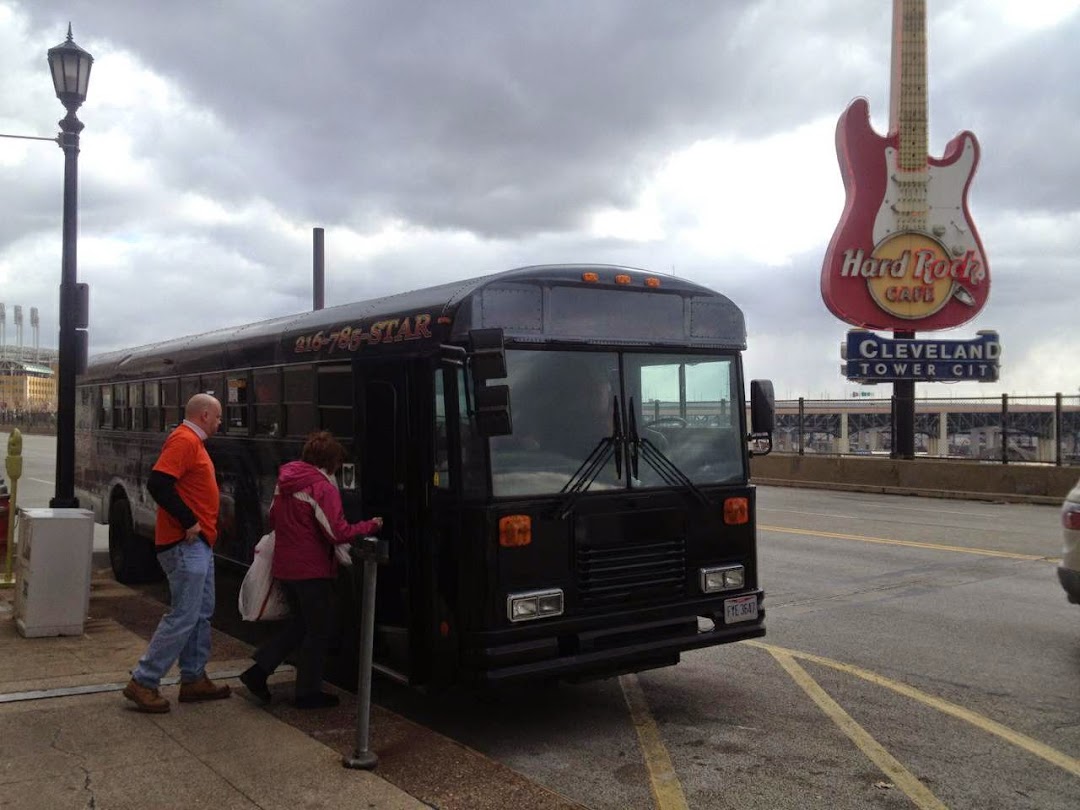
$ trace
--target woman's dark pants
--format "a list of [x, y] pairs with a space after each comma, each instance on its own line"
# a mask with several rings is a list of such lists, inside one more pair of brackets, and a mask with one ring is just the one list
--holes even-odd
[[297, 650], [295, 692], [296, 696], [311, 695], [321, 692], [324, 665], [330, 633], [333, 610], [333, 581], [329, 579], [310, 579], [306, 580], [281, 581], [290, 607], [291, 613], [280, 633], [262, 645], [253, 655], [255, 662], [268, 674], [273, 673], [292, 651]]

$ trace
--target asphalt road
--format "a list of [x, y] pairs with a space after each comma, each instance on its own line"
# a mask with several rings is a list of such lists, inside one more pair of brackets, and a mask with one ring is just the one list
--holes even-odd
[[[18, 481], [18, 506], [27, 508], [47, 507], [55, 492], [56, 437], [23, 434], [23, 472]], [[95, 566], [107, 567], [108, 538], [107, 527], [98, 523], [95, 527], [94, 549], [95, 555]], [[0, 457], [7, 458], [9, 434], [5, 429], [0, 434]], [[6, 466], [0, 463], [0, 478], [7, 479]]]
[[[493, 695], [457, 693], [435, 699], [377, 680], [373, 695], [377, 703], [437, 731], [588, 807], [597, 808], [973, 808], [1076, 808], [1080, 794], [1080, 607], [1066, 603], [1053, 568], [1061, 546], [1057, 508], [762, 487], [759, 491], [759, 555], [768, 614], [766, 639], [687, 653], [676, 667], [580, 685], [525, 689]], [[25, 444], [26, 472], [20, 484], [21, 504], [45, 506], [52, 493], [53, 439], [28, 436]]]
[[1055, 576], [1053, 558], [1061, 552], [1057, 508], [786, 489], [759, 490], [760, 558], [768, 611], [766, 640], [688, 653], [679, 666], [613, 680], [541, 691], [525, 690], [495, 699], [467, 696], [435, 702], [383, 684], [375, 695], [380, 704], [418, 720], [593, 808], [792, 808], [939, 807], [962, 808], [1076, 808], [1080, 794], [1080, 608], [1067, 603]]

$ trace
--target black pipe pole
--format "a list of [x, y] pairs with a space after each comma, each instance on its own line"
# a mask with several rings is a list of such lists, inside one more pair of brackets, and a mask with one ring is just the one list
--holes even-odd
[[[893, 415], [894, 435], [893, 458], [902, 459], [915, 459], [914, 429], [915, 425], [915, 380], [898, 380], [893, 383], [893, 395], [894, 411]], [[898, 339], [915, 339], [914, 331], [896, 331], [893, 336]]]
[[1008, 419], [1008, 394], [1002, 394], [1001, 407], [1001, 464], [1008, 464], [1008, 444], [1009, 440]]
[[79, 504], [74, 492], [75, 410], [77, 348], [76, 325], [78, 163], [79, 135], [84, 126], [77, 118], [73, 107], [69, 107], [67, 116], [59, 122], [62, 131], [58, 141], [65, 155], [62, 242], [62, 268], [59, 307], [60, 332], [59, 337], [56, 471], [55, 494], [50, 503], [51, 508], [77, 508]]
[[805, 401], [803, 397], [799, 397], [798, 402], [798, 453], [800, 456], [804, 455], [804, 429], [805, 407]]
[[1062, 410], [1063, 400], [1062, 395], [1059, 391], [1055, 396], [1054, 430], [1055, 442], [1055, 466], [1062, 466], [1062, 446], [1063, 408]]
[[325, 277], [324, 254], [324, 228], [317, 227], [313, 229], [313, 310], [322, 310], [325, 305]]

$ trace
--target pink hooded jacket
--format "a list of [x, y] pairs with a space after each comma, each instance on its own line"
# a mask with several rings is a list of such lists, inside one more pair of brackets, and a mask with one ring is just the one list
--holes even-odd
[[270, 523], [275, 532], [275, 546], [272, 561], [272, 575], [279, 580], [296, 580], [334, 578], [338, 565], [334, 552], [334, 545], [347, 543], [355, 537], [374, 533], [377, 529], [376, 521], [362, 521], [351, 525], [345, 520], [340, 493], [332, 478], [321, 469], [302, 461], [292, 461], [280, 467], [277, 487], [270, 511]]

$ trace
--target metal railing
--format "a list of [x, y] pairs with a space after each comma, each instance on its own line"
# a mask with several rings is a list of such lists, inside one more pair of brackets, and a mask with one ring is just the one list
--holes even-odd
[[0, 431], [8, 432], [13, 428], [20, 428], [23, 432], [44, 433], [56, 432], [56, 412], [7, 409], [0, 408]]
[[[915, 429], [915, 455], [934, 458], [1075, 465], [1080, 464], [1080, 395], [1057, 395], [960, 398], [916, 398]], [[776, 401], [776, 425], [773, 442], [774, 451], [803, 454], [859, 455], [891, 455], [895, 442], [892, 397], [854, 397], [847, 399], [813, 399], [802, 398]], [[691, 426], [730, 425], [729, 402], [688, 402], [682, 406], [674, 401], [651, 400], [642, 403], [641, 419], [646, 421], [674, 415]], [[0, 431], [16, 427], [35, 432], [55, 431], [56, 413], [0, 411]]]
[[[943, 459], [981, 460], [1004, 463], [1017, 462], [1069, 465], [1080, 464], [1080, 395], [1058, 394], [1042, 396], [1011, 396], [968, 398], [917, 398], [915, 412], [915, 455]], [[896, 443], [893, 397], [853, 397], [849, 399], [798, 399], [777, 401], [774, 449], [780, 453], [890, 456]]]

